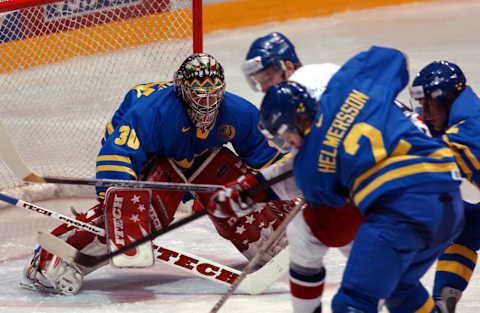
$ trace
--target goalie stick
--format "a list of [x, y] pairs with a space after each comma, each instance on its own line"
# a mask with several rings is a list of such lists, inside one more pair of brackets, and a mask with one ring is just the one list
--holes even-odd
[[[288, 268], [288, 250], [284, 249], [261, 268], [251, 275], [249, 279], [243, 284], [242, 290], [251, 294], [261, 293], [274, 282], [285, 274]], [[50, 251], [57, 251], [60, 257], [66, 253], [71, 253], [66, 255], [66, 259], [70, 260], [74, 263], [76, 259], [87, 259], [87, 264], [76, 263], [81, 266], [90, 268], [90, 271], [113, 256], [119, 250], [126, 251], [138, 245], [150, 240], [150, 235], [138, 241], [132, 242], [129, 247], [125, 246], [113, 253], [98, 257], [86, 255], [55, 237], [56, 240], [39, 239], [41, 245]], [[88, 231], [100, 236], [105, 236], [104, 229], [91, 224], [85, 223], [45, 208], [18, 199], [4, 194], [0, 193], [0, 200], [19, 207], [50, 217], [52, 217], [80, 229]], [[188, 223], [206, 214], [207, 210], [202, 210], [173, 223], [166, 227], [154, 233], [152, 233], [155, 237]], [[292, 175], [291, 170], [278, 176], [245, 192], [246, 194], [251, 195], [272, 185]], [[232, 269], [224, 269], [222, 273], [232, 273], [233, 277], [238, 277], [241, 273]], [[210, 273], [190, 270], [190, 271], [210, 280]], [[184, 254], [188, 258], [192, 258], [192, 260], [200, 260], [195, 256]], [[234, 279], [224, 281], [224, 283], [229, 284], [233, 283]], [[57, 242], [59, 251], [55, 250], [56, 248], [52, 241]], [[43, 234], [39, 238], [45, 238], [52, 235]], [[169, 262], [164, 263], [173, 264], [178, 267], [178, 264]], [[212, 264], [207, 261], [200, 264]], [[182, 269], [189, 270], [188, 266]], [[156, 248], [157, 256], [159, 250]], [[65, 243], [62, 246], [60, 242]]]
[[[194, 274], [201, 277], [228, 285], [232, 284], [236, 278], [240, 276], [241, 272], [227, 266], [184, 252], [174, 249], [168, 249], [163, 247], [155, 246], [154, 250], [156, 259], [161, 262]], [[261, 268], [254, 273], [251, 274], [241, 286], [241, 290], [250, 294], [257, 294], [262, 292], [285, 274], [288, 268], [288, 250], [284, 249]], [[0, 200], [25, 209], [54, 218], [66, 223], [100, 236], [105, 236], [104, 229], [91, 224], [86, 223], [39, 206], [5, 195], [0, 193]], [[39, 233], [39, 242], [42, 247], [56, 255], [69, 261], [73, 262], [75, 255], [80, 252], [62, 240], [50, 234]], [[190, 216], [187, 221], [183, 219], [164, 228], [166, 231], [180, 226], [187, 222], [206, 214], [206, 211], [200, 211]], [[82, 269], [87, 273], [93, 271], [99, 264], [92, 267], [83, 266], [79, 264]]]
[[[174, 184], [154, 182], [148, 182], [149, 185], [141, 185], [145, 182], [132, 181], [110, 180], [100, 180], [52, 177], [42, 177], [32, 172], [24, 163], [16, 151], [15, 147], [12, 143], [4, 127], [0, 123], [0, 145], [3, 149], [0, 149], [0, 156], [7, 166], [13, 171], [16, 176], [25, 181], [30, 182], [42, 182], [93, 185], [104, 183], [112, 183], [112, 186], [130, 186], [134, 187], [155, 188], [165, 187], [165, 189], [178, 190], [170, 187], [178, 187], [185, 191], [190, 190], [185, 188], [199, 187], [198, 191], [203, 191], [212, 192], [224, 186], [184, 184]], [[251, 190], [243, 194], [251, 195], [293, 175], [293, 171], [288, 171], [262, 184], [256, 186]], [[206, 211], [199, 211], [192, 215], [166, 227], [162, 233], [157, 234], [151, 238], [152, 239], [166, 232], [196, 219], [206, 214]], [[150, 240], [144, 236], [143, 240], [133, 242], [109, 255], [107, 253], [105, 260], [110, 258], [116, 255], [124, 252]], [[42, 208], [28, 204], [30, 209], [34, 209], [34, 211], [63, 220], [66, 216], [55, 214], [50, 214], [50, 212], [42, 210]], [[25, 202], [7, 196], [7, 202], [15, 205], [20, 204], [26, 204]], [[289, 267], [284, 265], [288, 263], [288, 256], [287, 261], [279, 262], [278, 267], [285, 270]], [[80, 228], [79, 221], [72, 221], [72, 224]], [[103, 261], [97, 258], [94, 263], [98, 265]], [[213, 188], [204, 191], [203, 188]], [[82, 255], [88, 259], [88, 255]], [[76, 256], [82, 257], [81, 254]], [[155, 183], [155, 186], [150, 185]], [[93, 225], [87, 226], [92, 227]]]
[[[227, 266], [180, 250], [154, 244], [154, 250], [155, 260], [168, 265], [195, 275], [227, 286], [231, 286], [243, 274], [238, 270]], [[263, 292], [276, 281], [287, 273], [289, 256], [288, 248], [285, 248], [257, 271], [253, 272], [245, 277], [238, 288], [243, 292], [250, 294], [258, 294]], [[39, 232], [38, 237], [38, 241], [43, 248], [56, 255], [68, 262], [74, 263], [78, 265], [87, 272], [91, 272], [92, 267], [85, 267], [79, 264], [75, 263], [75, 256], [79, 251], [62, 240], [50, 234]]]

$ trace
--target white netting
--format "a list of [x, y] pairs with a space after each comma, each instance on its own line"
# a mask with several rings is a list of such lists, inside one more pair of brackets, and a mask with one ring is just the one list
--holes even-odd
[[[75, 0], [23, 9], [4, 14], [0, 18], [0, 123], [4, 125], [19, 154], [28, 167], [37, 174], [51, 176], [95, 177], [95, 160], [106, 123], [129, 89], [137, 84], [155, 81], [171, 80], [174, 71], [192, 51], [192, 0], [113, 0], [107, 1]], [[0, 190], [27, 200], [59, 196], [57, 189], [36, 186], [25, 189], [23, 183], [0, 161]], [[81, 189], [77, 187], [70, 192], [74, 195]]]

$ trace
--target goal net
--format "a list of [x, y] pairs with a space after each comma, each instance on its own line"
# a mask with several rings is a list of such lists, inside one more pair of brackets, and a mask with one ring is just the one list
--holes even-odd
[[[129, 89], [138, 84], [159, 81], [172, 80], [173, 72], [190, 53], [201, 51], [201, 1], [193, 0], [73, 0], [57, 2], [50, 0], [14, 0], [0, 2], [0, 48], [0, 124], [4, 126], [17, 152], [29, 169], [43, 176], [64, 176], [86, 178], [95, 177], [95, 158], [99, 149], [105, 126]], [[25, 184], [12, 173], [4, 162], [0, 162], [0, 191], [28, 201], [59, 197], [94, 194], [94, 187], [38, 185]]]

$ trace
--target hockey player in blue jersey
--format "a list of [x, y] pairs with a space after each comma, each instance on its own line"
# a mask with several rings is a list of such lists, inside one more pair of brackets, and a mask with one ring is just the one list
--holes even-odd
[[[434, 134], [437, 133], [436, 139], [447, 144], [453, 152], [463, 177], [478, 188], [480, 184], [480, 144], [477, 139], [480, 131], [480, 100], [470, 86], [466, 85], [466, 78], [459, 66], [449, 61], [434, 61], [422, 69], [416, 76], [410, 89], [412, 99], [419, 104], [423, 112], [423, 116], [432, 128]], [[466, 224], [462, 233], [444, 252], [439, 259], [434, 283], [433, 296], [439, 311], [443, 313], [454, 313], [456, 305], [470, 280], [477, 261], [477, 252], [480, 248], [480, 204], [475, 204], [464, 202]]]
[[373, 46], [370, 50], [358, 54], [351, 59], [332, 77], [319, 103], [310, 97], [304, 87], [294, 82], [284, 82], [270, 88], [262, 101], [260, 127], [273, 138], [280, 139], [299, 149], [294, 158], [294, 175], [296, 183], [312, 207], [323, 205], [341, 206], [350, 199], [366, 217], [366, 222], [358, 229], [339, 290], [332, 301], [332, 312], [377, 312], [378, 301], [383, 298], [390, 313], [435, 312], [433, 300], [419, 280], [441, 253], [459, 233], [463, 226], [463, 206], [459, 189], [460, 178], [453, 154], [447, 147], [432, 140], [414, 126], [394, 103], [395, 98], [408, 82], [407, 60], [399, 50]]
[[[174, 74], [174, 80], [139, 85], [130, 90], [108, 124], [102, 142], [102, 146], [96, 160], [96, 176], [100, 179], [152, 180], [179, 183], [224, 184], [252, 170], [257, 170], [281, 159], [286, 156], [270, 146], [258, 129], [259, 110], [246, 100], [225, 90], [224, 70], [213, 56], [204, 53], [190, 55]], [[144, 220], [138, 221], [138, 214], [132, 215], [133, 223], [128, 220], [127, 209], [141, 210], [151, 203], [149, 212], [152, 230], [165, 227], [172, 222], [180, 202], [186, 195], [183, 191], [151, 190], [151, 201], [139, 203], [140, 199], [133, 191], [98, 188], [99, 204], [86, 212], [77, 216], [78, 220], [104, 227], [104, 218], [113, 229], [108, 242], [125, 244], [144, 235], [150, 224]], [[219, 234], [234, 244], [236, 248], [248, 258], [252, 257], [262, 242], [280, 224], [291, 203], [271, 201], [253, 214], [229, 223], [223, 219], [211, 218]], [[83, 277], [88, 271], [55, 256], [43, 249], [39, 248], [30, 264], [25, 268], [23, 287], [66, 294], [76, 294], [82, 286]], [[106, 253], [105, 238], [77, 230], [72, 225], [64, 224], [52, 231], [53, 235], [60, 237], [75, 248], [87, 254]], [[285, 236], [277, 245], [265, 254], [265, 261], [287, 245]], [[208, 193], [193, 194], [200, 205], [206, 205], [211, 197]], [[236, 154], [223, 146], [228, 143], [232, 144]], [[267, 198], [267, 194], [261, 192], [257, 197]], [[137, 254], [144, 250], [136, 249]], [[242, 232], [235, 231], [240, 227]]]
[[[290, 261], [289, 266], [290, 292], [292, 299], [293, 313], [308, 313], [321, 311], [323, 291], [328, 273], [324, 263], [324, 258], [330, 248], [335, 247], [347, 258], [354, 237], [358, 228], [365, 219], [355, 206], [347, 202], [343, 207], [333, 210], [327, 206], [314, 209], [309, 206], [305, 206], [301, 213], [297, 215], [287, 227], [287, 238], [294, 236], [295, 241], [289, 240]], [[338, 65], [330, 63], [312, 64], [303, 65], [296, 52], [293, 44], [283, 33], [273, 32], [254, 40], [248, 50], [242, 69], [249, 84], [253, 90], [265, 92], [272, 86], [288, 79], [303, 84], [314, 98], [319, 98], [325, 89], [329, 80], [338, 69]], [[273, 191], [277, 194], [280, 199], [290, 199], [296, 197], [300, 194], [293, 177], [272, 186]], [[260, 174], [269, 179], [293, 168], [293, 158], [284, 162], [270, 166], [261, 170]], [[316, 250], [313, 258], [311, 249]]]

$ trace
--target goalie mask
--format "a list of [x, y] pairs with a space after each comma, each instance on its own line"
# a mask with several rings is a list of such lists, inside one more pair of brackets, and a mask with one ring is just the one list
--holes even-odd
[[188, 57], [174, 74], [175, 93], [180, 99], [189, 118], [196, 127], [205, 130], [212, 126], [215, 122], [219, 107], [223, 100], [225, 88], [224, 77], [224, 71], [222, 67], [214, 57], [205, 53], [197, 53]]

